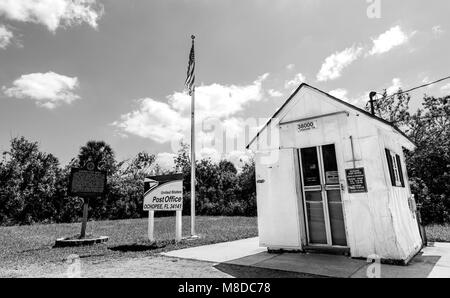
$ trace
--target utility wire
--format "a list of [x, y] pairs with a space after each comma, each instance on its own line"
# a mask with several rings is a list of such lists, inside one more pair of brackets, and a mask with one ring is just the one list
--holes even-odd
[[[375, 91], [376, 95], [380, 95], [381, 97], [382, 98], [377, 98], [376, 101], [383, 99], [387, 99], [406, 93], [419, 89], [425, 87], [441, 82], [445, 80], [450, 79], [450, 75], [446, 77], [442, 78], [435, 81], [418, 86], [410, 89], [392, 94], [383, 98], [384, 94], [376, 92]], [[395, 123], [399, 121], [397, 121], [392, 121], [392, 123]], [[433, 117], [431, 118], [435, 118], [437, 117]], [[440, 116], [442, 115], [437, 115]], [[443, 116], [445, 116], [444, 114]], [[381, 115], [380, 116], [381, 118]]]
[[[419, 89], [425, 87], [438, 83], [445, 80], [450, 79], [450, 76], [446, 76], [448, 77], [445, 77], [435, 81], [421, 85], [407, 90], [395, 93], [386, 97], [386, 99], [389, 98], [406, 93]], [[377, 93], [377, 94], [382, 96], [385, 94]]]

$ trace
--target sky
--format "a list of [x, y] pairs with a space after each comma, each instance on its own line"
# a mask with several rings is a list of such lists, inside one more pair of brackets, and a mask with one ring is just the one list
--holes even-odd
[[[237, 164], [246, 160], [245, 143], [303, 81], [360, 107], [365, 106], [370, 91], [393, 93], [400, 87], [406, 89], [450, 75], [450, 21], [448, 17], [450, 2], [446, 0], [341, 0], [244, 0], [25, 0], [0, 0], [0, 151], [8, 150], [11, 138], [21, 136], [39, 142], [41, 149], [58, 157], [63, 165], [77, 155], [79, 148], [89, 140], [104, 140], [112, 146], [118, 160], [128, 159], [141, 151], [157, 154], [161, 167], [171, 168], [180, 140], [189, 141], [190, 98], [184, 90], [191, 34], [195, 34], [196, 74], [196, 106], [197, 156], [216, 160], [226, 157]], [[418, 107], [424, 95], [442, 96], [450, 93], [450, 80], [412, 92], [413, 106]]]

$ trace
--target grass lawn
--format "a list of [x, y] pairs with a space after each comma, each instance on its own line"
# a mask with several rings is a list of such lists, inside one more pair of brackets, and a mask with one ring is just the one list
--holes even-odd
[[[23, 266], [27, 264], [63, 263], [70, 254], [76, 254], [83, 258], [97, 258], [101, 260], [112, 258], [149, 256], [156, 253], [193, 246], [203, 245], [252, 237], [257, 236], [257, 222], [256, 217], [218, 217], [196, 216], [196, 231], [202, 237], [198, 240], [192, 241], [184, 240], [179, 243], [174, 243], [175, 223], [175, 217], [155, 218], [155, 235], [157, 242], [156, 247], [147, 241], [147, 218], [137, 219], [106, 221], [89, 221], [87, 228], [87, 233], [97, 235], [109, 236], [109, 241], [104, 244], [89, 246], [69, 248], [53, 248], [54, 243], [57, 238], [71, 236], [79, 234], [81, 223], [65, 224], [52, 224], [24, 226], [0, 227], [0, 267]], [[190, 229], [190, 217], [183, 217], [183, 236], [188, 236]]]
[[430, 242], [450, 242], [450, 225], [446, 224], [448, 225], [429, 225], [425, 227], [426, 231], [427, 240]]

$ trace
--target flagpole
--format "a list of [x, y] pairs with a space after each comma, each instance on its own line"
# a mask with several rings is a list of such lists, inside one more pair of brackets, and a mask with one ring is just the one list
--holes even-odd
[[[193, 85], [191, 95], [191, 237], [196, 237], [195, 226], [195, 188], [196, 190], [195, 183], [196, 182], [195, 175], [195, 170], [196, 166], [195, 157], [195, 85]], [[192, 47], [194, 47], [194, 40], [195, 36], [192, 35]]]

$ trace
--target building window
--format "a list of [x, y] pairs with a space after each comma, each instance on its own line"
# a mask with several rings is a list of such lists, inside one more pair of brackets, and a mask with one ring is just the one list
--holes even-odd
[[387, 149], [385, 149], [387, 161], [388, 163], [389, 171], [392, 185], [398, 187], [403, 187], [405, 186], [401, 162], [400, 157], [399, 155], [394, 153]]

